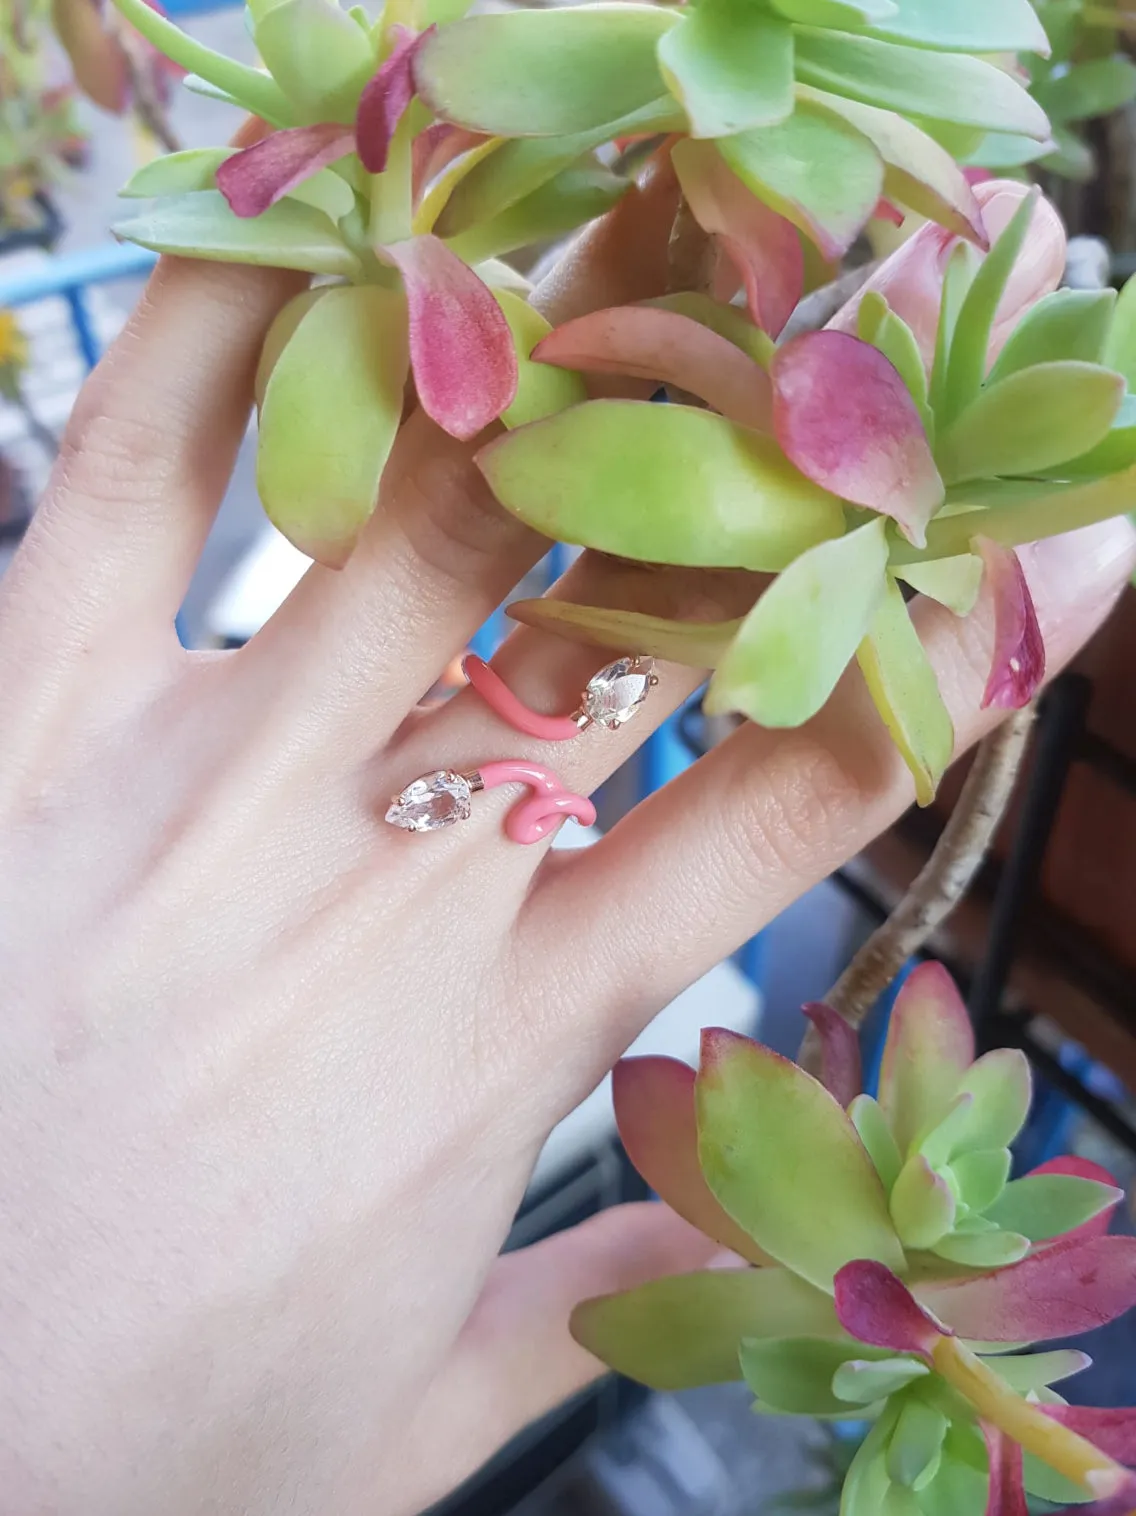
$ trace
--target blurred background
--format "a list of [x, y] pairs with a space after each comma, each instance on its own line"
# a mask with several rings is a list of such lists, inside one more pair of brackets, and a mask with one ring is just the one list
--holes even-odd
[[[1136, 676], [1136, 590], [1130, 588], [1115, 618], [1046, 697], [1018, 797], [979, 885], [933, 945], [967, 992], [983, 1046], [1021, 1045], [1033, 1062], [1037, 1095], [1015, 1159], [1019, 1172], [1063, 1151], [1102, 1161], [1132, 1195], [1136, 1164]], [[189, 93], [140, 39], [122, 29], [126, 88], [100, 107], [84, 94], [52, 32], [51, 0], [0, 0], [0, 575], [26, 527], [78, 388], [135, 303], [153, 258], [110, 237], [119, 185], [157, 151], [224, 143], [240, 122], [231, 109]], [[634, 1516], [758, 1516], [794, 1511], [833, 1512], [858, 1429], [753, 1416], [742, 1386], [657, 1397], [612, 1380], [525, 1434], [435, 1516], [565, 1516], [572, 1511]], [[1056, 124], [1056, 151], [1038, 164], [1012, 163], [991, 143], [984, 168], [1041, 179], [1076, 236], [1068, 281], [1119, 283], [1136, 268], [1136, 68], [1127, 55], [1136, 32], [1136, 4], [1037, 0], [1055, 55], [1032, 84]], [[717, 1023], [753, 1033], [790, 1056], [801, 1041], [801, 1002], [819, 998], [925, 862], [962, 782], [953, 774], [934, 808], [914, 814], [667, 1009], [645, 1035], [642, 1048], [694, 1060], [700, 1026]], [[267, 525], [256, 497], [251, 429], [223, 508], [178, 622], [186, 646], [238, 647], [254, 633], [304, 572], [307, 561]], [[642, 1192], [617, 1143], [606, 1086], [552, 1135], [509, 1243], [517, 1247]], [[695, 759], [719, 736], [692, 701], [599, 796], [600, 828]], [[1131, 1403], [1136, 1394], [1136, 1324], [1085, 1344], [1098, 1362], [1069, 1388], [1089, 1404]], [[221, 0], [165, 0], [168, 12], [212, 47], [254, 61], [241, 7]], [[561, 572], [569, 554], [557, 546], [522, 590], [535, 594]], [[506, 630], [500, 612], [477, 634], [475, 648], [487, 656]], [[867, 1068], [887, 1023], [886, 1000], [867, 1026]], [[864, 260], [883, 249], [885, 227], [859, 251]], [[586, 846], [593, 837], [570, 827], [563, 845]], [[1117, 1224], [1133, 1229], [1131, 1203]], [[548, 251], [531, 249], [522, 268]]]

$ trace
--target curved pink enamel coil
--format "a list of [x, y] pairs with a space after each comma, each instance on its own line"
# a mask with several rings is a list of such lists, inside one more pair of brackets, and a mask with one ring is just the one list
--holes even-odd
[[523, 760], [505, 760], [481, 766], [478, 771], [485, 790], [519, 782], [528, 786], [532, 792], [529, 798], [514, 806], [506, 817], [505, 830], [511, 840], [523, 844], [537, 843], [548, 835], [559, 820], [572, 817], [584, 826], [592, 826], [597, 818], [595, 808], [590, 800], [566, 790], [556, 774], [541, 765]]
[[498, 716], [517, 731], [542, 740], [555, 742], [569, 740], [579, 735], [580, 729], [575, 718], [545, 716], [535, 712], [521, 702], [488, 664], [478, 656], [471, 654], [463, 661], [463, 669], [470, 684]]

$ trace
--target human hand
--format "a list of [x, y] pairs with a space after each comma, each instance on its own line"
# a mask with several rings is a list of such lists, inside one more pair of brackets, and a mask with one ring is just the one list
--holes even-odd
[[[297, 286], [290, 276], [167, 262], [79, 404], [51, 487], [0, 597], [0, 973], [6, 1012], [0, 1034], [0, 1486], [13, 1513], [366, 1512], [410, 1516], [462, 1477], [512, 1432], [600, 1371], [566, 1332], [575, 1301], [706, 1262], [706, 1242], [660, 1206], [629, 1206], [522, 1253], [496, 1258], [540, 1144], [661, 1006], [889, 824], [911, 802], [910, 778], [854, 676], [808, 727], [781, 733], [745, 727], [590, 849], [556, 856], [508, 842], [500, 824], [513, 796], [483, 795], [472, 823], [422, 839], [382, 825], [387, 798], [420, 772], [548, 749], [506, 731], [469, 691], [429, 714], [414, 704], [545, 545], [496, 508], [464, 449], [415, 416], [404, 429], [377, 513], [341, 574], [315, 568], [247, 649], [223, 655], [182, 652], [171, 626], [246, 425], [256, 353], [271, 317]], [[662, 181], [628, 201], [571, 259], [544, 297], [557, 319], [657, 291], [674, 202]], [[1133, 566], [1131, 531], [1115, 523], [1033, 550], [1026, 562], [1055, 671], [1092, 634]], [[584, 557], [562, 587], [574, 601], [629, 603], [663, 614], [736, 614], [747, 601], [743, 576], [657, 572]], [[918, 620], [965, 748], [994, 722], [978, 708], [991, 654], [988, 613], [961, 622], [929, 603]], [[599, 659], [527, 628], [503, 649], [496, 667], [539, 710], [566, 710]], [[697, 676], [671, 667], [636, 722], [615, 734], [588, 732], [550, 758], [572, 789], [594, 790], [690, 690]]]

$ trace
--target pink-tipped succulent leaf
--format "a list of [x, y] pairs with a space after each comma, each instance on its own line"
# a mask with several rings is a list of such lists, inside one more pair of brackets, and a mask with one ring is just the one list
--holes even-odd
[[353, 150], [355, 140], [349, 130], [335, 123], [322, 123], [273, 132], [261, 141], [225, 160], [216, 170], [216, 184], [236, 216], [243, 218], [253, 218], [261, 215], [298, 185]]
[[981, 536], [974, 540], [985, 564], [986, 579], [993, 598], [995, 621], [994, 651], [992, 665], [982, 702], [982, 708], [1019, 709], [1029, 704], [1043, 681], [1046, 667], [1046, 652], [1032, 596], [1020, 559], [1014, 550]]
[[355, 123], [357, 151], [364, 168], [370, 173], [379, 174], [385, 170], [392, 138], [414, 94], [414, 62], [420, 48], [437, 29], [433, 25], [419, 35], [402, 26], [393, 29], [397, 35], [393, 50], [364, 88], [360, 97]]

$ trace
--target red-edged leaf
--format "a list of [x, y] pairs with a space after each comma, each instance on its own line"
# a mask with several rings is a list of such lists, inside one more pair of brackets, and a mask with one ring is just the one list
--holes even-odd
[[1029, 704], [1043, 681], [1046, 667], [1046, 651], [1031, 593], [1020, 560], [1014, 550], [982, 537], [975, 537], [974, 544], [985, 562], [986, 579], [993, 597], [995, 620], [994, 654], [991, 671], [982, 700], [982, 708], [1019, 709]]
[[897, 227], [901, 227], [906, 218], [904, 212], [885, 198], [879, 201], [873, 213], [873, 219], [883, 220]]
[[1040, 1407], [1044, 1413], [1092, 1443], [1102, 1451], [1119, 1462], [1131, 1466], [1136, 1465], [1136, 1407], [1106, 1408], [1045, 1404]]
[[990, 1473], [987, 1504], [985, 1516], [1028, 1516], [1028, 1505], [1023, 1480], [1023, 1461], [1021, 1447], [994, 1427], [982, 1423], [982, 1430], [988, 1446]]
[[889, 1118], [901, 1153], [923, 1131], [944, 1118], [957, 1092], [960, 1081], [975, 1058], [975, 1043], [971, 1024], [965, 1005], [951, 976], [941, 964], [928, 962], [918, 965], [908, 977], [896, 999], [890, 1019], [881, 1068], [879, 1101]]
[[534, 359], [568, 369], [625, 374], [675, 386], [699, 397], [731, 421], [769, 432], [772, 418], [772, 394], [768, 374], [734, 344], [700, 323], [675, 311], [646, 306], [627, 306], [598, 311], [569, 322], [553, 331], [534, 348]]
[[924, 543], [927, 521], [944, 500], [944, 488], [933, 459], [919, 412], [899, 372], [878, 349], [845, 332], [822, 331], [803, 334], [780, 348], [772, 366], [774, 430], [783, 451], [805, 476], [841, 498], [894, 518], [907, 538], [917, 545]]
[[860, 1044], [857, 1032], [842, 1016], [826, 1004], [817, 1002], [804, 1004], [803, 1012], [816, 1029], [821, 1045], [821, 1082], [845, 1110], [862, 1092], [863, 1086]]
[[673, 148], [672, 161], [687, 201], [702, 230], [717, 237], [744, 284], [749, 312], [756, 323], [775, 338], [780, 334], [800, 299], [804, 288], [804, 256], [797, 228], [763, 203], [731, 172], [712, 143], [686, 139]]
[[613, 1070], [613, 1096], [617, 1126], [626, 1153], [640, 1175], [668, 1206], [706, 1235], [759, 1266], [773, 1262], [726, 1212], [711, 1193], [699, 1166], [695, 1100], [695, 1070], [678, 1060], [654, 1056], [623, 1059]]
[[275, 131], [256, 144], [226, 159], [216, 170], [216, 184], [234, 213], [241, 218], [255, 218], [287, 195], [289, 191], [325, 167], [352, 151], [354, 142], [350, 131], [335, 122]]
[[1002, 1270], [967, 1279], [921, 1284], [917, 1294], [939, 1318], [967, 1339], [988, 1342], [1040, 1342], [1085, 1332], [1107, 1324], [1136, 1305], [1136, 1238], [1105, 1236], [1058, 1242]]
[[[1031, 1171], [1031, 1175], [1055, 1174], [1084, 1179], [1116, 1187], [1118, 1182], [1107, 1170], [1092, 1161], [1070, 1155], [1051, 1159]], [[1066, 1242], [1075, 1238], [1085, 1238], [1107, 1235], [1110, 1227], [1112, 1215], [1120, 1201], [1119, 1196], [1115, 1205], [1111, 1206], [1079, 1227], [1061, 1236], [1054, 1242]]]
[[929, 1356], [938, 1340], [946, 1334], [941, 1326], [926, 1312], [899, 1278], [883, 1264], [868, 1260], [858, 1260], [845, 1265], [835, 1276], [835, 1307], [838, 1318], [845, 1330], [860, 1341], [899, 1352]]
[[395, 47], [362, 91], [355, 119], [355, 131], [358, 156], [367, 172], [377, 174], [385, 170], [391, 141], [398, 125], [414, 94], [413, 64], [418, 50], [437, 29], [434, 25], [417, 35], [407, 27], [397, 26], [391, 29], [396, 36]]
[[471, 440], [513, 402], [517, 388], [518, 366], [512, 337], [500, 305], [477, 275], [436, 237], [425, 235], [385, 247], [381, 253], [400, 269], [408, 299], [411, 364], [420, 402], [428, 415], [459, 440]]
[[434, 179], [452, 162], [464, 153], [486, 141], [485, 135], [440, 121], [433, 123], [414, 138], [411, 151], [412, 188], [416, 205]]

